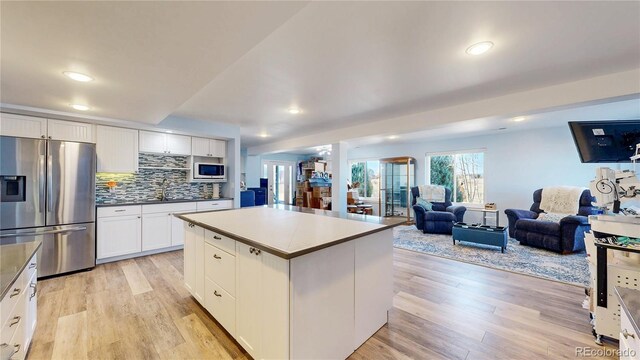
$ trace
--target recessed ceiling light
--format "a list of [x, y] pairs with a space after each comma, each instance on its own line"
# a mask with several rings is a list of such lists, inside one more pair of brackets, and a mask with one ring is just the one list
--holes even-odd
[[164, 131], [167, 133], [173, 133], [173, 131], [169, 130]]
[[512, 118], [512, 121], [517, 122], [521, 122], [525, 120], [526, 118], [523, 116], [520, 116]]
[[292, 107], [288, 109], [288, 112], [291, 114], [298, 114], [302, 111], [298, 108], [296, 107]]
[[470, 46], [466, 49], [466, 53], [470, 55], [479, 55], [484, 53], [491, 49], [494, 45], [493, 42], [489, 41], [483, 41], [485, 42], [480, 42], [472, 45]]
[[397, 135], [391, 135], [387, 137], [390, 141], [391, 140], [397, 139], [400, 137]]
[[76, 81], [83, 82], [88, 82], [94, 80], [92, 77], [85, 74], [70, 71], [66, 71], [62, 73], [69, 78]]
[[260, 133], [259, 136], [263, 138], [265, 138], [269, 136], [267, 133]]
[[90, 109], [90, 107], [86, 105], [80, 104], [70, 104], [70, 106], [76, 110], [82, 111], [86, 111]]

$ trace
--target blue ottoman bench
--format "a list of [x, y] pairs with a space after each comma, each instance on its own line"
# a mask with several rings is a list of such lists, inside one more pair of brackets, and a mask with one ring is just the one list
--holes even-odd
[[480, 225], [471, 225], [459, 222], [454, 224], [452, 230], [453, 244], [455, 245], [455, 240], [495, 246], [500, 247], [503, 254], [507, 246], [508, 232], [508, 227], [499, 227]]

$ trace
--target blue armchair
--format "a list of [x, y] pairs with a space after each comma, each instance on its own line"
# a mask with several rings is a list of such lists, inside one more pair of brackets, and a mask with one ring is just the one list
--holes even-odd
[[416, 227], [424, 233], [451, 234], [454, 222], [463, 222], [464, 213], [466, 212], [466, 207], [462, 206], [454, 206], [451, 201], [451, 189], [445, 188], [445, 202], [438, 203], [438, 202], [433, 203], [433, 211], [425, 211], [425, 209], [416, 205], [416, 199], [420, 197], [418, 187], [412, 187], [411, 189], [413, 210], [415, 215]]
[[530, 210], [505, 209], [509, 224], [509, 236], [518, 240], [521, 244], [545, 249], [565, 254], [581, 251], [585, 249], [584, 232], [589, 230], [588, 215], [595, 214], [595, 209], [592, 205], [593, 198], [589, 190], [584, 190], [580, 198], [578, 214], [565, 217], [558, 223], [549, 221], [535, 220], [543, 211], [539, 208], [542, 197], [542, 189], [538, 189], [533, 194], [533, 203]]

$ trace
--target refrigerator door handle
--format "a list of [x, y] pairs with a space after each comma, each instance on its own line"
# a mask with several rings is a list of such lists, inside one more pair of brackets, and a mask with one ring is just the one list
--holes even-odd
[[39, 155], [39, 180], [38, 178], [39, 193], [37, 206], [38, 208], [38, 212], [43, 213], [43, 203], [45, 200], [45, 175], [46, 177], [45, 170], [45, 155]]
[[52, 209], [51, 210], [52, 203], [52, 196], [53, 188], [52, 184], [53, 180], [52, 172], [53, 168], [52, 159], [52, 155], [48, 155], [47, 165], [48, 169], [47, 174], [47, 212], [51, 213]]
[[65, 233], [72, 232], [88, 230], [86, 226], [80, 226], [71, 228], [64, 229], [60, 229], [50, 230], [38, 232], [13, 233], [0, 235], [0, 238], [9, 237], [37, 236], [51, 234]]

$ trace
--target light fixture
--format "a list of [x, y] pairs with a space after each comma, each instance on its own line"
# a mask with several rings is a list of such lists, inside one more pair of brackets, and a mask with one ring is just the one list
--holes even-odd
[[470, 46], [466, 49], [466, 53], [470, 55], [479, 55], [484, 53], [491, 49], [494, 46], [493, 42], [489, 41], [484, 41], [472, 45]]
[[292, 107], [288, 109], [288, 112], [291, 114], [298, 114], [302, 111], [298, 108], [296, 107]]
[[517, 122], [521, 122], [525, 120], [526, 118], [523, 116], [520, 116], [512, 118], [512, 121]]
[[92, 77], [81, 73], [69, 71], [66, 71], [62, 73], [69, 78], [76, 81], [83, 82], [89, 82], [95, 80]]
[[258, 136], [262, 138], [267, 138], [269, 135], [266, 133], [260, 133]]
[[399, 138], [399, 136], [397, 135], [391, 135], [387, 137], [389, 140], [394, 140]]
[[167, 133], [171, 133], [170, 134], [174, 132], [170, 130], [168, 130], [164, 131]]
[[70, 104], [71, 107], [76, 110], [82, 111], [86, 111], [90, 109], [90, 107], [86, 105], [80, 104]]

